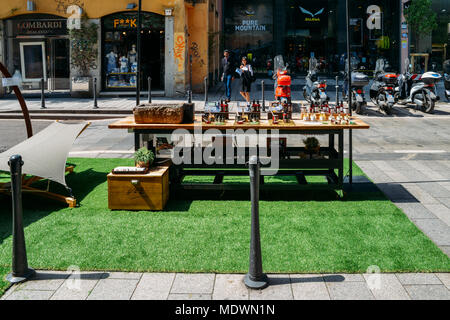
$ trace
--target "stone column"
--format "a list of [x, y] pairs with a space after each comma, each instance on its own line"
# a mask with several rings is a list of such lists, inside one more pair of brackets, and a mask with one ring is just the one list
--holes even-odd
[[176, 66], [174, 56], [174, 16], [165, 16], [165, 58], [164, 77], [165, 85], [164, 87], [165, 91], [165, 95], [172, 98], [175, 94], [175, 80]]

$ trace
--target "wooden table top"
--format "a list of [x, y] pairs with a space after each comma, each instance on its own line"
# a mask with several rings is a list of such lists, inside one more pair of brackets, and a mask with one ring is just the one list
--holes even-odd
[[292, 120], [291, 123], [285, 124], [282, 122], [276, 125], [269, 123], [269, 120], [263, 120], [258, 124], [244, 124], [240, 125], [234, 122], [236, 120], [228, 120], [223, 124], [217, 124], [213, 123], [209, 124], [202, 123], [200, 116], [196, 116], [194, 124], [136, 124], [134, 120], [134, 116], [130, 116], [119, 120], [109, 125], [109, 129], [121, 129], [144, 130], [172, 130], [181, 129], [192, 130], [200, 128], [202, 130], [215, 129], [224, 130], [228, 129], [233, 130], [241, 129], [272, 130], [298, 131], [305, 130], [337, 130], [360, 129], [368, 129], [371, 127], [360, 119], [354, 116], [351, 117], [351, 121], [356, 124], [340, 125], [331, 124], [329, 121], [319, 122], [304, 121], [299, 119]]

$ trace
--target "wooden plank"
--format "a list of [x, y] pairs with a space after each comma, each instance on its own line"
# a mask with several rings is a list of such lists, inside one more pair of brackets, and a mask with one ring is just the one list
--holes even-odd
[[261, 120], [260, 124], [250, 125], [238, 125], [232, 120], [226, 121], [224, 125], [208, 124], [208, 125], [201, 122], [201, 118], [198, 116], [193, 124], [135, 124], [133, 116], [121, 119], [107, 126], [111, 129], [151, 130], [153, 131], [164, 130], [169, 130], [184, 129], [189, 130], [200, 129], [205, 131], [209, 129], [216, 129], [223, 130], [232, 129], [230, 130], [244, 129], [267, 130], [276, 129], [289, 131], [328, 130], [369, 129], [371, 127], [360, 119], [355, 116], [351, 116], [351, 121], [356, 123], [353, 125], [343, 125], [325, 124], [317, 122], [307, 122], [300, 120], [292, 120], [292, 122], [286, 125], [282, 123], [272, 126], [268, 120]]

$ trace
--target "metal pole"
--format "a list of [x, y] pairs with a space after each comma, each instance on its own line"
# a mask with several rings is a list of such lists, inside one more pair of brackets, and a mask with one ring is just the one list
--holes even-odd
[[260, 237], [259, 214], [259, 196], [260, 174], [260, 163], [257, 156], [252, 156], [249, 161], [250, 186], [251, 192], [251, 201], [252, 205], [251, 212], [251, 233], [249, 265], [249, 271], [244, 279], [244, 284], [251, 289], [265, 289], [268, 285], [268, 279], [267, 275], [263, 273]]
[[191, 104], [192, 102], [192, 91], [190, 90], [189, 89], [187, 93], [188, 97], [188, 103]]
[[207, 104], [208, 100], [208, 79], [206, 76], [204, 79], [205, 95], [205, 105]]
[[137, 27], [137, 60], [136, 81], [136, 105], [137, 107], [140, 103], [140, 95], [141, 65], [141, 16], [142, 4], [142, 0], [139, 0], [138, 5]]
[[152, 79], [149, 75], [148, 80], [148, 103], [152, 103], [152, 97], [151, 88], [152, 86], [151, 85]]
[[[352, 82], [351, 75], [352, 69], [351, 71], [350, 42], [350, 13], [349, 0], [346, 0], [347, 20], [347, 49], [348, 69], [349, 71], [347, 75], [348, 79], [348, 94], [347, 92], [348, 100], [348, 104], [350, 115], [352, 115], [352, 95], [351, 90]], [[353, 159], [352, 152], [352, 129], [349, 130], [349, 182], [351, 186], [353, 182], [353, 172], [352, 157]]]
[[336, 76], [336, 88], [335, 86], [336, 90], [336, 106], [338, 106], [339, 102], [339, 78], [340, 77]]
[[46, 109], [45, 102], [45, 91], [44, 82], [44, 78], [42, 78], [41, 81], [41, 109]]
[[34, 270], [28, 267], [23, 222], [22, 195], [22, 170], [23, 162], [20, 155], [14, 155], [10, 157], [8, 164], [10, 165], [11, 177], [13, 225], [12, 264], [12, 273], [6, 276], [6, 280], [13, 284], [25, 281], [34, 276], [35, 272]]
[[262, 111], [265, 112], [265, 90], [264, 86], [265, 84], [264, 80], [261, 81], [262, 93]]
[[94, 87], [93, 91], [94, 99], [94, 104], [93, 108], [96, 109], [98, 109], [97, 92], [97, 78], [94, 78]]

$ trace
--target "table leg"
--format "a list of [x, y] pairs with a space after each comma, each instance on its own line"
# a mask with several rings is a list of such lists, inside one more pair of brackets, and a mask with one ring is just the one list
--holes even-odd
[[339, 162], [338, 177], [338, 183], [340, 188], [344, 187], [343, 186], [344, 172], [344, 167], [343, 169], [344, 163], [344, 132], [342, 129], [339, 133], [339, 143], [338, 158]]
[[141, 141], [140, 133], [135, 131], [134, 134], [135, 151], [139, 150], [140, 148], [141, 143], [140, 139]]
[[329, 149], [331, 153], [331, 150], [333, 150], [335, 146], [335, 138], [334, 134], [329, 134]]
[[350, 129], [349, 132], [349, 181], [350, 187], [353, 183], [353, 140], [352, 129]]

